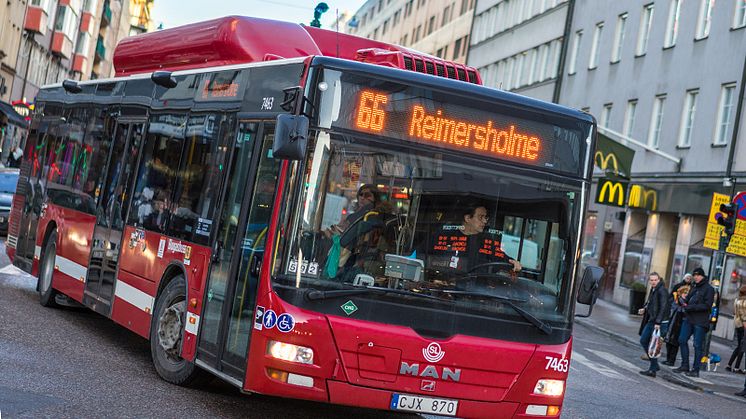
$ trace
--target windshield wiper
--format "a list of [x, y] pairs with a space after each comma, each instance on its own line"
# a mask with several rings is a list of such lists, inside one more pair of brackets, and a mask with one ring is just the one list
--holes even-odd
[[549, 325], [543, 322], [533, 315], [515, 304], [516, 301], [522, 303], [528, 301], [526, 300], [474, 291], [452, 290], [443, 289], [439, 291], [446, 294], [486, 298], [498, 301], [503, 302], [544, 333], [548, 335], [552, 333], [552, 327]]
[[383, 287], [371, 286], [366, 286], [364, 287], [357, 287], [345, 289], [331, 290], [320, 290], [309, 288], [305, 294], [305, 298], [311, 301], [321, 300], [326, 299], [345, 296], [368, 294], [394, 294], [410, 296], [414, 296], [441, 301], [451, 301], [436, 297], [431, 295], [404, 290]]

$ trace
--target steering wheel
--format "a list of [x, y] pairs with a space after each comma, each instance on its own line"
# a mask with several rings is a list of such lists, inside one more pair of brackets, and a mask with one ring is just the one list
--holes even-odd
[[500, 269], [503, 270], [508, 270], [508, 269], [512, 272], [514, 268], [513, 264], [509, 262], [505, 262], [499, 261], [501, 262], [491, 262], [479, 264], [475, 266], [468, 270], [468, 272], [466, 272], [470, 274], [479, 269], [493, 266], [497, 267], [508, 268], [506, 269]]

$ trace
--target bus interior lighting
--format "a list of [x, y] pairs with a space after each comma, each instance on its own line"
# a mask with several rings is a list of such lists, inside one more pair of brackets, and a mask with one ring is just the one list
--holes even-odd
[[313, 364], [314, 353], [312, 349], [305, 347], [272, 340], [268, 342], [267, 353], [274, 358], [286, 361], [307, 364]]

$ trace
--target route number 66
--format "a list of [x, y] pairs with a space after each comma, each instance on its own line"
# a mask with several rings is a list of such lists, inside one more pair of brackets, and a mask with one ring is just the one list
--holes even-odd
[[560, 359], [560, 358], [550, 356], [546, 356], [547, 363], [545, 369], [548, 370], [552, 369], [557, 372], [568, 372], [569, 366], [569, 360], [565, 358]]

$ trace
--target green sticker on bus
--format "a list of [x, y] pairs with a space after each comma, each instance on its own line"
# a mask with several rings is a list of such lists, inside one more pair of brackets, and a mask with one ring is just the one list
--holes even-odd
[[358, 310], [358, 307], [354, 304], [352, 300], [347, 301], [349, 302], [344, 303], [341, 307], [342, 309], [348, 316]]

